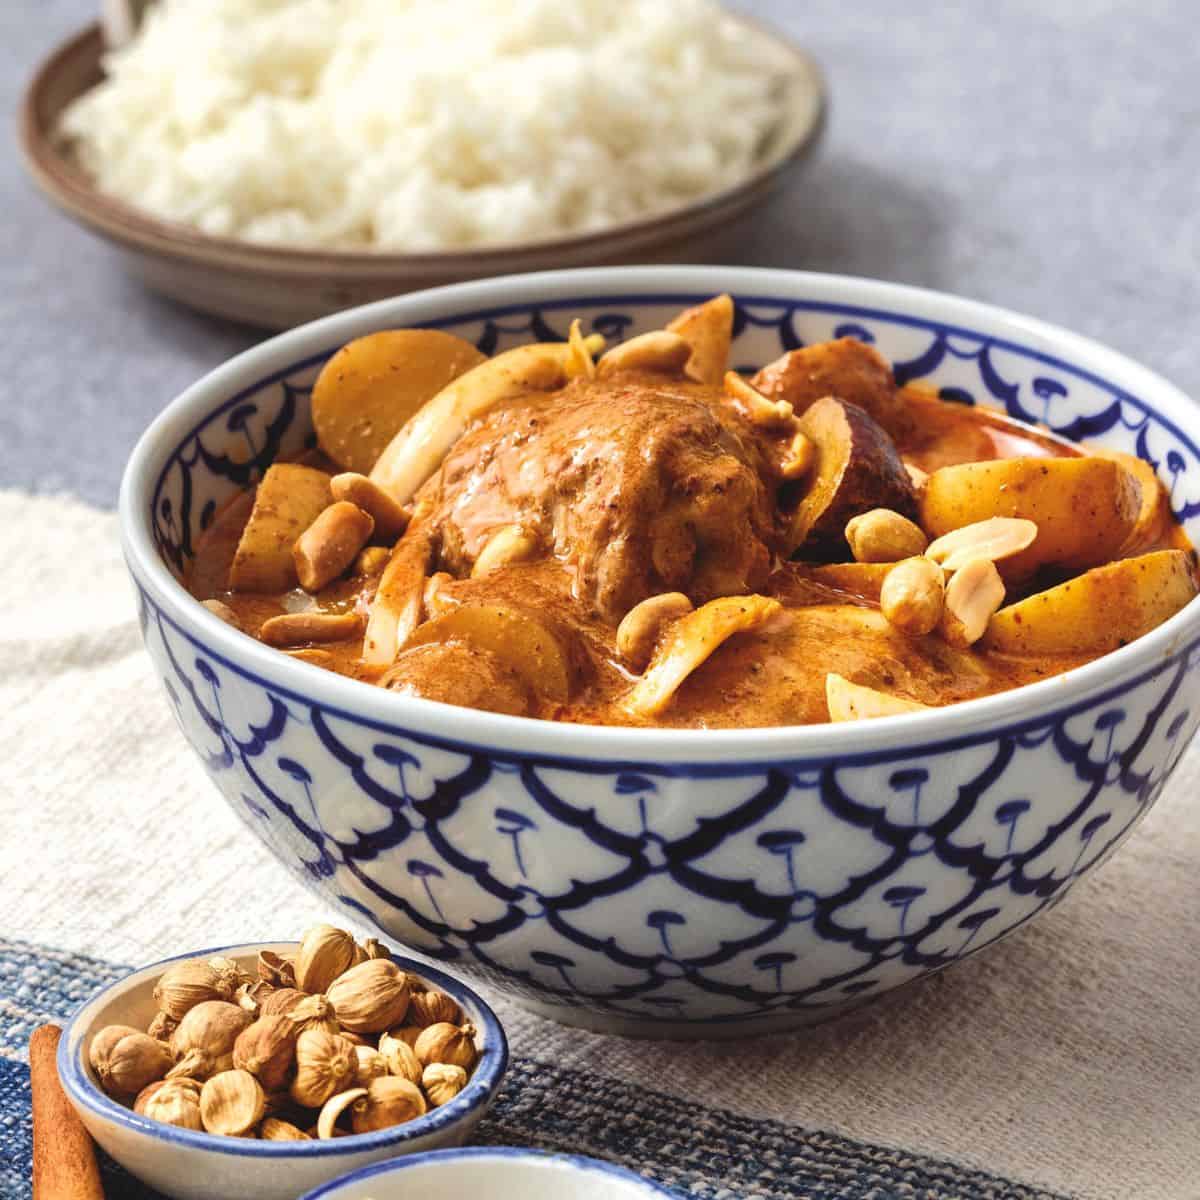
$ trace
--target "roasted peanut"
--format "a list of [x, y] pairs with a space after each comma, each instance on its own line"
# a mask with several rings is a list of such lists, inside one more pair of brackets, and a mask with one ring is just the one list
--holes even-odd
[[618, 626], [616, 637], [617, 648], [624, 659], [633, 669], [640, 670], [648, 663], [663, 629], [667, 623], [692, 611], [693, 606], [686, 595], [675, 591], [650, 597], [629, 610]]
[[916, 524], [899, 513], [887, 508], [876, 508], [852, 518], [845, 526], [845, 536], [856, 561], [863, 563], [899, 562], [904, 559], [922, 555], [927, 545], [925, 534]]
[[773, 401], [761, 393], [735, 371], [727, 371], [724, 376], [723, 385], [725, 394], [752, 425], [763, 427], [786, 426], [795, 420], [795, 415], [791, 404], [784, 400]]
[[918, 636], [930, 633], [939, 624], [944, 606], [944, 579], [942, 569], [932, 560], [916, 555], [898, 563], [885, 578], [880, 590], [880, 607], [884, 617], [896, 628], [909, 635]]
[[1005, 587], [994, 562], [986, 558], [976, 558], [965, 563], [955, 572], [945, 590], [944, 609], [941, 620], [943, 637], [952, 644], [962, 646], [972, 645], [982, 637], [993, 614], [1000, 608], [1005, 596]]
[[352, 472], [346, 472], [333, 477], [330, 484], [333, 500], [351, 502], [373, 519], [375, 534], [381, 539], [392, 543], [403, 533], [411, 517], [411, 512], [365, 475]]
[[518, 525], [509, 525], [501, 528], [492, 534], [477, 556], [471, 572], [473, 579], [501, 567], [531, 560], [537, 553], [539, 546], [538, 539]]
[[362, 635], [363, 621], [360, 615], [353, 613], [336, 614], [322, 613], [300, 613], [283, 615], [267, 619], [260, 631], [260, 637], [266, 644], [280, 648], [294, 647], [312, 643], [331, 643], [350, 639]]
[[356, 556], [353, 566], [353, 573], [358, 576], [365, 577], [380, 575], [385, 569], [390, 558], [391, 551], [385, 547], [377, 546], [367, 546]]
[[692, 353], [692, 346], [680, 335], [664, 330], [657, 330], [637, 336], [615, 346], [602, 357], [597, 365], [597, 374], [601, 379], [621, 370], [638, 370], [654, 372], [682, 373]]
[[372, 517], [356, 505], [347, 501], [336, 501], [323, 511], [294, 544], [293, 557], [299, 582], [306, 592], [315, 593], [346, 570], [372, 535], [375, 523]]

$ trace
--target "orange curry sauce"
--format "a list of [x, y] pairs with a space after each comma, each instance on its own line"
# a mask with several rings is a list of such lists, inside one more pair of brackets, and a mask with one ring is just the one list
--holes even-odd
[[[507, 567], [478, 578], [455, 579], [443, 586], [450, 601], [498, 601], [535, 611], [569, 646], [574, 682], [569, 704], [533, 700], [529, 715], [569, 722], [705, 727], [749, 727], [827, 721], [824, 678], [830, 670], [885, 691], [895, 690], [928, 705], [942, 705], [1020, 686], [1064, 671], [1087, 660], [1082, 657], [1017, 658], [951, 646], [935, 636], [912, 638], [893, 630], [878, 612], [879, 570], [872, 574], [832, 565], [774, 561], [760, 591], [783, 602], [787, 617], [764, 630], [733, 636], [683, 683], [668, 708], [650, 723], [631, 715], [619, 702], [635, 678], [615, 650], [615, 620], [579, 597], [573, 567], [552, 556], [538, 562]], [[1083, 450], [1043, 430], [1027, 427], [989, 409], [945, 402], [912, 385], [899, 393], [914, 415], [911, 431], [895, 438], [905, 464], [927, 472], [958, 463], [1012, 457], [1079, 455]], [[254, 498], [252, 492], [231, 499], [201, 538], [186, 583], [196, 599], [219, 599], [232, 609], [245, 632], [256, 637], [264, 621], [287, 611], [367, 612], [379, 576], [344, 576], [311, 597], [298, 589], [280, 594], [240, 594], [227, 589], [228, 570]], [[514, 711], [494, 701], [506, 685], [480, 666], [479, 657], [466, 650], [414, 662], [404, 691], [475, 707]], [[362, 640], [284, 651], [336, 672], [374, 684], [382, 672], [361, 662]], [[1168, 547], [1190, 549], [1182, 531], [1167, 520], [1144, 544], [1126, 549], [1130, 555]], [[1008, 595], [1007, 603], [1067, 577], [1045, 571]], [[339, 469], [317, 453], [303, 460], [328, 471]]]

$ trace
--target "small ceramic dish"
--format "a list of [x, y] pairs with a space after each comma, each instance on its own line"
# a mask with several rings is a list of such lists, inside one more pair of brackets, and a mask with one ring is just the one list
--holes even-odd
[[485, 1196], [492, 1200], [668, 1200], [673, 1194], [625, 1169], [591, 1158], [500, 1147], [430, 1152], [368, 1167], [312, 1191], [301, 1200], [457, 1200], [470, 1196]]
[[119, 1023], [145, 1029], [156, 1011], [151, 989], [167, 965], [184, 958], [224, 955], [252, 971], [260, 949], [293, 952], [296, 943], [258, 943], [196, 952], [142, 967], [99, 993], [79, 1009], [64, 1030], [58, 1053], [58, 1070], [66, 1094], [94, 1140], [130, 1173], [165, 1195], [183, 1200], [208, 1200], [218, 1196], [252, 1200], [288, 1200], [341, 1175], [400, 1155], [463, 1144], [494, 1100], [507, 1065], [506, 1037], [492, 1009], [473, 991], [442, 972], [412, 960], [396, 957], [395, 962], [453, 997], [477, 1029], [478, 1062], [465, 1089], [450, 1102], [409, 1123], [373, 1133], [304, 1142], [279, 1142], [227, 1137], [182, 1129], [140, 1116], [102, 1091], [87, 1059], [91, 1039], [102, 1027]]
[[793, 66], [782, 84], [779, 122], [761, 147], [756, 167], [738, 183], [681, 206], [585, 234], [435, 253], [409, 254], [378, 250], [301, 250], [206, 235], [187, 225], [164, 220], [100, 192], [80, 168], [55, 133], [61, 111], [101, 79], [102, 34], [98, 25], [90, 26], [55, 50], [38, 69], [27, 88], [21, 109], [19, 136], [26, 164], [38, 188], [64, 213], [117, 246], [129, 270], [149, 286], [194, 308], [264, 327], [285, 328], [355, 305], [428, 286], [518, 271], [609, 262], [680, 261], [696, 257], [696, 239], [764, 198], [784, 170], [814, 148], [822, 128], [826, 104], [824, 82], [818, 67], [803, 50], [744, 17], [727, 16], [745, 39], [758, 39], [787, 54]]

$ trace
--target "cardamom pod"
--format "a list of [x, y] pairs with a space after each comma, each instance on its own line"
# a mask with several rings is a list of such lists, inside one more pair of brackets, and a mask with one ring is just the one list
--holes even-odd
[[476, 1059], [475, 1030], [469, 1023], [459, 1026], [448, 1023], [438, 1023], [424, 1029], [416, 1041], [414, 1048], [416, 1056], [425, 1067], [434, 1062], [459, 1066], [469, 1071]]
[[354, 963], [356, 944], [352, 936], [347, 932], [329, 925], [316, 925], [305, 933], [296, 956], [295, 966], [296, 984], [301, 990], [311, 993], [324, 993], [337, 977], [350, 968]]
[[172, 1065], [172, 1057], [166, 1046], [147, 1034], [126, 1026], [110, 1026], [100, 1030], [95, 1036], [89, 1048], [89, 1059], [105, 1093], [116, 1096], [135, 1096], [151, 1083], [162, 1080]]
[[423, 1090], [430, 1103], [435, 1107], [443, 1105], [459, 1094], [468, 1083], [468, 1074], [463, 1068], [451, 1064], [441, 1063], [432, 1063], [423, 1070], [420, 1082]]
[[332, 1096], [349, 1087], [353, 1080], [357, 1064], [355, 1048], [336, 1035], [320, 1029], [302, 1031], [297, 1038], [295, 1055], [296, 1073], [290, 1087], [290, 1095], [297, 1104], [309, 1108], [319, 1108]]
[[411, 1024], [424, 1027], [439, 1023], [448, 1023], [457, 1024], [462, 1018], [461, 1009], [455, 1000], [444, 992], [436, 991], [412, 992], [406, 1020]]
[[414, 1083], [420, 1083], [422, 1072], [422, 1065], [412, 1047], [404, 1041], [385, 1033], [379, 1039], [378, 1053], [385, 1062], [388, 1074], [406, 1079]]
[[266, 1141], [297, 1141], [310, 1140], [309, 1135], [290, 1122], [272, 1117], [265, 1117], [261, 1123], [259, 1129], [259, 1139]]
[[184, 1078], [158, 1081], [149, 1085], [139, 1094], [134, 1103], [134, 1111], [148, 1118], [182, 1128], [199, 1131], [203, 1128], [200, 1107], [201, 1085], [198, 1081]]
[[287, 1086], [295, 1059], [295, 1048], [299, 1031], [289, 1016], [276, 1015], [261, 1017], [245, 1028], [237, 1037], [232, 1052], [233, 1067], [245, 1070], [256, 1077], [267, 1093], [278, 1092]]
[[200, 1114], [206, 1132], [228, 1136], [247, 1136], [263, 1117], [265, 1099], [262, 1087], [252, 1075], [243, 1070], [233, 1069], [216, 1074], [204, 1083], [200, 1096]]
[[372, 1079], [386, 1076], [389, 1072], [388, 1065], [383, 1055], [377, 1049], [364, 1045], [355, 1045], [356, 1066], [354, 1076], [354, 1086], [365, 1087]]
[[238, 983], [227, 972], [214, 967], [208, 961], [196, 959], [177, 963], [168, 968], [158, 980], [153, 990], [153, 995], [157, 1008], [177, 1020], [181, 1020], [191, 1008], [204, 1001], [231, 999]]
[[168, 1073], [167, 1078], [187, 1077], [202, 1080], [233, 1068], [233, 1049], [239, 1035], [253, 1020], [251, 1015], [235, 1004], [225, 1001], [203, 1001], [188, 1011], [172, 1035], [170, 1045], [176, 1064]]
[[346, 971], [328, 987], [326, 995], [340, 1024], [353, 1032], [362, 1033], [382, 1032], [404, 1020], [409, 1005], [410, 985], [409, 977], [389, 959], [370, 959]]
[[428, 1111], [425, 1099], [419, 1087], [406, 1079], [388, 1076], [371, 1081], [366, 1090], [366, 1095], [359, 1098], [351, 1106], [351, 1123], [354, 1133], [365, 1133], [393, 1127], [424, 1115]]

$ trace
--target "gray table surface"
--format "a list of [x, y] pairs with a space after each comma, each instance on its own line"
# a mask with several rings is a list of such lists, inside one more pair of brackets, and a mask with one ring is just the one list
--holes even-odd
[[[1127, 351], [1200, 397], [1200, 76], [1197, 72], [1196, 4], [1190, 0], [1007, 0], [957, 4], [920, 0], [901, 6], [889, 0], [743, 0], [738, 6], [786, 28], [820, 59], [829, 78], [833, 111], [822, 150], [770, 206], [742, 223], [731, 257], [749, 263], [870, 275], [959, 292], [1053, 320]], [[25, 178], [11, 136], [0, 164], [0, 325], [5, 353], [0, 381], [0, 486], [73, 493], [97, 505], [112, 506], [125, 457], [148, 420], [185, 385], [262, 334], [196, 315], [148, 293], [123, 275], [112, 251], [50, 210]], [[10, 115], [36, 62], [99, 7], [94, 0], [7, 0], [0, 8], [0, 89]]]

